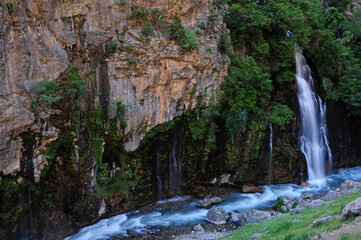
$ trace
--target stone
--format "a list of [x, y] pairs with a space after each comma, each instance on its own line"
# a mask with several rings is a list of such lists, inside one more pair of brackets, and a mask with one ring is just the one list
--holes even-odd
[[262, 234], [260, 233], [256, 233], [254, 234], [249, 238], [252, 239], [256, 239], [262, 236]]
[[357, 215], [361, 215], [361, 197], [360, 197], [355, 200], [351, 202], [345, 206], [341, 215], [341, 219], [345, 220], [346, 219], [351, 216]]
[[220, 208], [214, 208], [209, 211], [205, 220], [209, 222], [217, 225], [226, 224], [226, 223], [229, 218], [228, 212], [227, 214], [224, 209]]
[[300, 185], [303, 187], [309, 187], [309, 184], [307, 182], [303, 181], [302, 181]]
[[321, 218], [314, 221], [310, 226], [311, 227], [315, 227], [319, 225], [324, 224], [328, 222], [334, 218], [331, 216], [326, 216], [328, 217]]
[[230, 180], [231, 174], [223, 174], [220, 176], [220, 180], [221, 184], [229, 184]]
[[263, 189], [252, 184], [248, 185], [243, 185], [242, 188], [242, 192], [245, 193], [262, 193], [263, 191]]
[[289, 211], [288, 206], [287, 208], [284, 204], [283, 206], [282, 204], [281, 209], [284, 213], [285, 212]]
[[322, 198], [323, 200], [327, 200], [339, 197], [340, 195], [341, 197], [341, 193], [337, 191], [331, 190], [325, 194]]
[[238, 217], [238, 221], [236, 222], [240, 222], [241, 225], [244, 225], [249, 224], [262, 222], [272, 218], [282, 216], [283, 214], [273, 211], [264, 211], [253, 209], [251, 210], [247, 210], [240, 213], [234, 213], [238, 215], [238, 216], [232, 216], [232, 219], [236, 219]]
[[240, 222], [239, 215], [239, 213], [232, 213], [231, 216], [231, 220], [234, 222]]
[[199, 232], [204, 232], [205, 231], [201, 224], [197, 224], [199, 225], [194, 226], [193, 230]]
[[223, 200], [219, 197], [214, 197], [212, 198], [205, 198], [201, 200], [197, 201], [196, 206], [199, 207], [204, 208], [208, 208], [215, 204], [218, 204], [223, 202]]
[[353, 192], [359, 189], [361, 189], [361, 182], [357, 182], [352, 180], [347, 180], [345, 181], [340, 185], [339, 190], [340, 188], [340, 193], [342, 194], [349, 193]]
[[312, 199], [313, 198], [313, 194], [309, 193], [305, 193], [301, 194], [300, 198], [305, 199]]
[[309, 207], [311, 208], [315, 208], [320, 207], [320, 206], [325, 204], [325, 201], [321, 199], [317, 199], [315, 200], [314, 200], [309, 203]]
[[297, 205], [296, 207], [291, 210], [290, 209], [290, 214], [294, 214], [302, 212], [304, 209], [304, 207], [300, 205]]

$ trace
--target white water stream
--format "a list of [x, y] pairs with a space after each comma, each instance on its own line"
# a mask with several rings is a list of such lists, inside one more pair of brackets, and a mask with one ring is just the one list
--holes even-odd
[[300, 139], [301, 149], [305, 156], [307, 162], [309, 181], [310, 185], [319, 186], [326, 184], [325, 175], [325, 169], [326, 153], [329, 160], [329, 165], [332, 166], [332, 158], [331, 151], [328, 144], [326, 121], [326, 105], [322, 103], [321, 98], [316, 95], [313, 89], [313, 81], [310, 69], [304, 57], [301, 52], [296, 52], [296, 77], [298, 88], [298, 96], [301, 114], [301, 134]]

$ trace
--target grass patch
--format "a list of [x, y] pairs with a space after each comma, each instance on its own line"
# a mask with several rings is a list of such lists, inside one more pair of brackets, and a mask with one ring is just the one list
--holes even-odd
[[[293, 239], [291, 240], [300, 239], [310, 239], [310, 237], [315, 236], [322, 232], [331, 231], [340, 228], [345, 223], [351, 222], [354, 218], [351, 218], [345, 221], [334, 218], [326, 224], [322, 224], [311, 229], [309, 226], [311, 224], [317, 219], [331, 215], [332, 216], [340, 215], [345, 205], [361, 196], [361, 190], [360, 190], [353, 193], [344, 195], [336, 199], [334, 199], [326, 202], [329, 204], [319, 207], [320, 208], [307, 209], [298, 214], [289, 215], [277, 218], [258, 224], [250, 224], [241, 229], [236, 231], [231, 234], [223, 238], [226, 239], [235, 239], [239, 240], [244, 239], [249, 239], [255, 233], [263, 233], [258, 239]], [[346, 234], [341, 237], [341, 239], [360, 239], [361, 232], [358, 234]]]
[[345, 233], [341, 234], [340, 239], [341, 240], [357, 240], [361, 239], [361, 229], [359, 233]]

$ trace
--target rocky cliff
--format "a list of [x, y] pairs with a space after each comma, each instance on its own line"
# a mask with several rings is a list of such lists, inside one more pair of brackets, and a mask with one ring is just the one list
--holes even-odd
[[[0, 170], [5, 175], [19, 172], [25, 146], [30, 144], [32, 148], [44, 147], [50, 140], [40, 141], [42, 135], [54, 140], [61, 129], [55, 129], [46, 119], [50, 116], [41, 116], [44, 121], [35, 123], [31, 104], [36, 96], [32, 86], [44, 79], [56, 79], [71, 66], [78, 64], [84, 73], [93, 70], [94, 74], [86, 81], [92, 97], [100, 95], [104, 102], [122, 101], [127, 107], [125, 116], [127, 124], [126, 130], [131, 136], [125, 144], [125, 150], [132, 151], [137, 149], [140, 141], [147, 131], [161, 123], [169, 121], [194, 105], [195, 98], [190, 98], [191, 94], [204, 96], [203, 101], [207, 103], [214, 100], [215, 93], [227, 72], [227, 57], [218, 51], [218, 44], [222, 35], [227, 33], [223, 19], [224, 9], [215, 9], [212, 1], [117, 1], [113, 0], [101, 1], [30, 1], [6, 1], [2, 4], [0, 13], [1, 25], [0, 52], [1, 56], [0, 75], [0, 110], [1, 114], [0, 125]], [[165, 26], [159, 26], [152, 37], [144, 41], [142, 34], [142, 23], [130, 16], [137, 8], [151, 13], [153, 9], [160, 9], [162, 15], [157, 17], [165, 24], [172, 21], [175, 14], [179, 14], [185, 26], [198, 32], [198, 48], [188, 52], [183, 52], [175, 41], [170, 41], [165, 31]], [[105, 57], [106, 45], [110, 40], [130, 51], [117, 51], [113, 56]], [[33, 159], [35, 172], [41, 161], [34, 150], [33, 156], [27, 156]], [[87, 59], [85, 64], [81, 59]], [[198, 27], [203, 24], [203, 28]]]

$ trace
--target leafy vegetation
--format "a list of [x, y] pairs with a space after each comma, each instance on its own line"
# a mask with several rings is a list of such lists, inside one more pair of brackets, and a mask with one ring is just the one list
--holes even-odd
[[198, 40], [195, 33], [192, 31], [184, 27], [180, 18], [178, 15], [175, 15], [173, 19], [173, 23], [168, 26], [167, 29], [171, 40], [176, 40], [181, 47], [182, 52], [183, 51], [188, 51], [197, 48], [198, 44]]
[[59, 89], [60, 91], [61, 85], [59, 84], [54, 80], [42, 80], [42, 81], [32, 86], [35, 91], [40, 95], [39, 98], [39, 100], [48, 104], [50, 104], [59, 100], [62, 99], [62, 96], [58, 94]]

